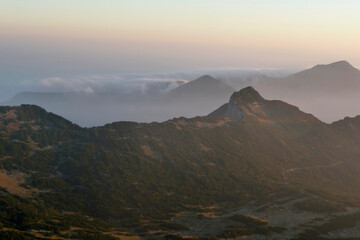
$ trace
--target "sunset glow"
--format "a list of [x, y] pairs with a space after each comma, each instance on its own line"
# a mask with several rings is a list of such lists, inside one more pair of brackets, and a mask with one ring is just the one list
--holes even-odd
[[[120, 65], [110, 64], [112, 70], [148, 71], [171, 70], [177, 68], [183, 69], [245, 67], [302, 67], [319, 62], [332, 60], [347, 59], [357, 66], [360, 65], [360, 15], [360, 2], [355, 0], [335, 1], [283, 1], [279, 0], [267, 1], [263, 0], [251, 1], [170, 1], [128, 1], [90, 1], [44, 1], [40, 0], [30, 1], [20, 1], [6, 0], [0, 2], [0, 32], [2, 39], [0, 46], [1, 50], [6, 53], [8, 49], [19, 48], [30, 49], [40, 42], [44, 49], [56, 46], [62, 49], [60, 56], [68, 51], [75, 53], [72, 58], [81, 58], [83, 49], [91, 49], [92, 53], [100, 53], [105, 56], [104, 62], [118, 59], [125, 62]], [[155, 57], [159, 60], [156, 64], [150, 60]], [[135, 58], [139, 60], [137, 64], [129, 58]], [[48, 58], [56, 57], [57, 53]], [[181, 63], [177, 60], [187, 61]]]

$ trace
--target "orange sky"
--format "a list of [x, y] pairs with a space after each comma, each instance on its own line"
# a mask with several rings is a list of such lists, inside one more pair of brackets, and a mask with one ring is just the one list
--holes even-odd
[[3, 56], [0, 62], [10, 64], [4, 56], [9, 56], [14, 67], [24, 66], [30, 68], [38, 61], [38, 65], [50, 62], [74, 66], [79, 65], [79, 69], [98, 69], [104, 71], [171, 71], [187, 69], [240, 68], [291, 67], [303, 67], [346, 59], [356, 66], [360, 66], [360, 1], [352, 0], [315, 0], [311, 1], [261, 0], [244, 1], [238, 0], [192, 0], [175, 1], [155, 0], [151, 1], [129, 0], [116, 1], [82, 0], [47, 1], [43, 0], [22, 1], [18, 0], [1, 0], [0, 5], [0, 48]]

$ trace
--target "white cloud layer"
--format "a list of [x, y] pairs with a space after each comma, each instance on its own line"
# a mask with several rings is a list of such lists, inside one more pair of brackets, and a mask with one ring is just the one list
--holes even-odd
[[56, 91], [77, 92], [81, 92], [91, 94], [95, 92], [99, 92], [116, 91], [120, 90], [128, 92], [138, 91], [145, 94], [156, 85], [158, 90], [165, 92], [172, 90], [180, 85], [189, 81], [188, 79], [184, 79], [180, 77], [154, 76], [155, 77], [150, 76], [132, 75], [129, 74], [124, 76], [114, 75], [97, 75], [81, 77], [73, 77], [69, 78], [59, 77], [52, 77], [41, 79], [40, 81], [30, 82], [24, 82], [22, 83], [28, 87], [44, 91]]

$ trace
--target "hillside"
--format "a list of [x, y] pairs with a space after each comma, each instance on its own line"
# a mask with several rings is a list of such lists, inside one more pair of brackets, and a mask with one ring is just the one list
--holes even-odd
[[333, 221], [352, 222], [344, 227], [350, 227], [359, 220], [360, 186], [360, 155], [359, 120], [348, 118], [330, 125], [284, 102], [264, 99], [255, 89], [248, 87], [232, 95], [228, 103], [206, 117], [187, 118], [177, 118], [161, 123], [142, 124], [131, 122], [118, 122], [95, 128], [82, 128], [37, 106], [25, 105], [18, 107], [0, 107], [0, 180], [0, 214], [0, 237], [16, 236], [22, 239], [44, 238], [52, 236], [61, 239], [73, 238], [82, 239], [112, 239], [129, 237], [151, 239], [155, 238], [178, 239], [188, 237], [195, 239], [214, 238], [229, 238], [260, 235], [277, 239], [288, 238], [308, 239], [309, 234], [325, 238], [329, 232], [343, 230], [338, 226], [333, 228]]

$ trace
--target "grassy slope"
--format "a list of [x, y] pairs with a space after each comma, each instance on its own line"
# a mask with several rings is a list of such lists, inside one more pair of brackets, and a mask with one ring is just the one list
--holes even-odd
[[[206, 117], [190, 119], [176, 119], [163, 123], [142, 124], [121, 122], [97, 128], [83, 129], [57, 116], [50, 114], [35, 106], [23, 106], [15, 108], [0, 107], [1, 118], [0, 129], [1, 138], [0, 157], [0, 166], [9, 173], [19, 171], [26, 174], [26, 183], [24, 187], [40, 189], [30, 198], [24, 199], [3, 191], [1, 200], [6, 202], [3, 206], [13, 206], [2, 210], [1, 221], [4, 227], [19, 229], [36, 228], [33, 223], [39, 220], [37, 228], [43, 229], [47, 226], [58, 227], [57, 221], [61, 222], [65, 231], [77, 221], [86, 229], [108, 230], [112, 227], [138, 231], [140, 220], [169, 218], [173, 214], [186, 210], [194, 206], [209, 206], [215, 204], [241, 204], [249, 200], [267, 201], [272, 193], [289, 192], [303, 189], [346, 201], [355, 201], [359, 198], [358, 174], [360, 166], [356, 160], [360, 155], [358, 136], [347, 121], [328, 125], [315, 120], [301, 121], [282, 119], [267, 121], [257, 121], [252, 118], [245, 118], [239, 122], [230, 120], [225, 117]], [[103, 222], [89, 222], [85, 216], [91, 216]], [[63, 212], [79, 212], [75, 215], [67, 215]]]

